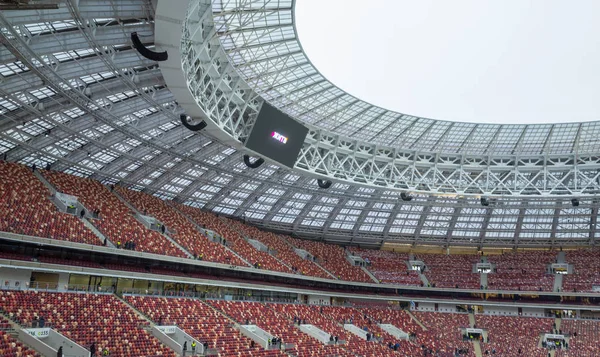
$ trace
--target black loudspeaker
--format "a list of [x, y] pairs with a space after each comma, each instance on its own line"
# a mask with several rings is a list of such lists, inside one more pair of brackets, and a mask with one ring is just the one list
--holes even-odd
[[252, 163], [251, 161], [250, 163], [250, 156], [248, 155], [244, 155], [243, 158], [244, 162], [248, 168], [257, 168], [261, 166], [264, 162], [264, 158], [260, 158], [256, 160]]
[[192, 118], [184, 114], [180, 114], [180, 119], [182, 123], [185, 127], [191, 131], [199, 131], [203, 129], [207, 126], [206, 122], [202, 120], [202, 121], [195, 119]]
[[481, 197], [480, 200], [482, 206], [489, 206], [489, 202], [487, 198], [485, 197]]
[[574, 199], [571, 199], [572, 206], [574, 207], [578, 207], [579, 205], [579, 200], [576, 198], [572, 198]]
[[404, 192], [402, 192], [400, 196], [403, 201], [410, 201], [414, 198], [413, 197]]
[[151, 60], [159, 62], [162, 61], [166, 61], [168, 58], [168, 54], [166, 51], [162, 52], [156, 52], [152, 51], [145, 47], [145, 46], [140, 40], [136, 31], [131, 33], [131, 38], [134, 48], [144, 57]]
[[317, 179], [317, 183], [320, 188], [327, 189], [331, 187], [332, 183], [333, 182], [329, 180], [325, 180]]

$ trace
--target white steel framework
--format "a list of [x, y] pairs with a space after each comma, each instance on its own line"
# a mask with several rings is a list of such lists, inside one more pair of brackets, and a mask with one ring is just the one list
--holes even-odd
[[[129, 34], [137, 30], [146, 46], [154, 46], [155, 10], [151, 0], [62, 0], [58, 10], [4, 11], [0, 16], [0, 155], [7, 155], [8, 160], [41, 167], [51, 163], [53, 169], [121, 185], [219, 213], [241, 217], [264, 227], [335, 241], [377, 246], [385, 242], [414, 244], [525, 246], [570, 246], [596, 244], [598, 203], [592, 195], [596, 187], [596, 151], [593, 123], [575, 125], [575, 133], [556, 124], [542, 146], [550, 154], [527, 159], [526, 151], [502, 149], [494, 156], [479, 135], [494, 126], [450, 123], [430, 149], [439, 153], [361, 142], [344, 137], [332, 128], [312, 127], [296, 171], [267, 164], [253, 170], [244, 166], [239, 143], [233, 147], [204, 132], [192, 134], [179, 123], [179, 114], [184, 112], [165, 80], [158, 64], [140, 56], [131, 46]], [[196, 102], [208, 119], [234, 141], [247, 135], [262, 101], [260, 93], [241, 71], [261, 62], [244, 66], [230, 62], [231, 55], [222, 46], [226, 35], [216, 30], [213, 18], [237, 11], [214, 9], [209, 1], [191, 3], [182, 42], [182, 63]], [[525, 128], [498, 126], [492, 130], [497, 149], [518, 135], [516, 148], [531, 148], [538, 140], [529, 135], [547, 126]], [[446, 195], [416, 194], [412, 202], [401, 201], [399, 188], [411, 188], [411, 182], [424, 191], [451, 192]], [[456, 195], [460, 188], [474, 195], [482, 192], [505, 193], [484, 208], [476, 197]], [[275, 91], [298, 83], [280, 72], [270, 57], [272, 75], [292, 82], [277, 81]], [[335, 176], [337, 180], [328, 191], [318, 188], [314, 174]], [[578, 138], [570, 148], [560, 152], [557, 137]], [[569, 195], [582, 192], [579, 207], [572, 207]], [[256, 13], [263, 13], [267, 7], [254, 0]], [[271, 6], [291, 6], [290, 2], [271, 2]], [[586, 155], [581, 156], [574, 148], [585, 147]], [[433, 137], [425, 133], [418, 141]], [[282, 62], [290, 72], [295, 69]]]

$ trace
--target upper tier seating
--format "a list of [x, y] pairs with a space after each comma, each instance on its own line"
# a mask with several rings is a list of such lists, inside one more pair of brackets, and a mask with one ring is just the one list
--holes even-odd
[[17, 340], [5, 331], [3, 331], [11, 327], [7, 320], [0, 317], [0, 357], [39, 357], [39, 354], [23, 345], [20, 341]]
[[35, 176], [30, 168], [22, 165], [0, 161], [0, 231], [81, 243], [100, 245], [101, 241], [94, 233], [87, 229], [81, 221], [73, 215], [59, 212], [54, 204], [49, 200], [50, 192]]
[[387, 251], [371, 250], [352, 247], [348, 249], [364, 259], [368, 259], [370, 263], [367, 268], [382, 283], [418, 286], [422, 284], [418, 272], [408, 269], [407, 262], [409, 258], [407, 253], [398, 253]]
[[362, 282], [373, 283], [373, 280], [359, 267], [351, 265], [346, 258], [346, 254], [343, 248], [339, 246], [331, 244], [327, 244], [320, 242], [304, 240], [288, 237], [288, 241], [294, 246], [305, 250], [312, 254], [323, 267], [342, 280]]
[[480, 274], [472, 272], [474, 264], [478, 262], [479, 258], [477, 255], [454, 255], [432, 254], [421, 254], [417, 257], [422, 260], [428, 268], [425, 273], [431, 285], [435, 284], [437, 288], [454, 288], [456, 287], [464, 289], [480, 289]]
[[293, 268], [291, 269], [299, 273], [299, 274], [331, 279], [330, 275], [320, 268], [314, 263], [308, 260], [302, 258], [294, 251], [292, 246], [287, 243], [282, 236], [269, 232], [262, 231], [255, 227], [250, 226], [238, 221], [231, 221], [235, 225], [237, 229], [243, 231], [245, 235], [253, 239], [260, 241], [268, 247], [277, 251], [276, 257]]
[[126, 242], [131, 241], [135, 243], [137, 251], [180, 257], [185, 257], [184, 253], [159, 233], [148, 229], [134, 217], [128, 207], [98, 181], [78, 177], [54, 171], [43, 171], [44, 176], [55, 186], [58, 191], [78, 197], [78, 200], [90, 211], [100, 210], [100, 219], [92, 220], [94, 225], [109, 239], [116, 245], [120, 240], [122, 248]]
[[[483, 343], [481, 347], [482, 351], [496, 349], [498, 355], [510, 357], [524, 356], [531, 357], [546, 357], [548, 353], [547, 350], [538, 346], [540, 339], [540, 334], [545, 333], [550, 333], [554, 320], [550, 318], [516, 317], [500, 316], [476, 315], [476, 327], [488, 330], [488, 337], [489, 343]], [[521, 356], [518, 353], [520, 348], [522, 352]]]
[[98, 349], [107, 347], [113, 356], [135, 357], [144, 356], [176, 356], [173, 352], [148, 333], [143, 327], [147, 322], [139, 316], [131, 309], [112, 295], [79, 293], [59, 293], [28, 291], [24, 292], [8, 291], [0, 291], [0, 305], [4, 311], [8, 313], [10, 318], [26, 326], [30, 326], [35, 316], [44, 316], [47, 325], [51, 326], [70, 339], [87, 348], [94, 342]]
[[495, 265], [497, 271], [488, 275], [488, 288], [492, 290], [510, 290], [533, 291], [552, 291], [554, 282], [554, 275], [546, 273], [548, 264], [554, 263], [556, 260], [557, 252], [551, 251], [530, 251], [526, 252], [511, 252], [500, 255], [492, 255], [488, 256], [487, 260]]
[[259, 264], [261, 269], [271, 270], [288, 273], [292, 273], [291, 269], [281, 263], [268, 253], [259, 251], [246, 241], [237, 230], [233, 228], [233, 222], [227, 219], [218, 217], [214, 214], [202, 211], [196, 208], [180, 204], [172, 203], [175, 207], [186, 214], [197, 224], [202, 227], [216, 232], [223, 237], [230, 248], [252, 265]]
[[[337, 346], [326, 345], [305, 334], [293, 325], [293, 320], [286, 317], [271, 307], [277, 304], [266, 304], [255, 302], [238, 302], [218, 300], [207, 301], [213, 306], [226, 314], [241, 324], [248, 322], [256, 325], [276, 337], [281, 338], [283, 343], [294, 343], [295, 347], [292, 353], [298, 357], [319, 356], [353, 356], [353, 354]], [[294, 305], [281, 305], [288, 308], [294, 309]]]
[[284, 356], [278, 351], [267, 351], [258, 346], [251, 347], [251, 340], [241, 335], [239, 331], [233, 328], [231, 321], [199, 300], [183, 298], [161, 298], [130, 296], [125, 296], [126, 300], [136, 308], [156, 323], [166, 325], [174, 324], [188, 333], [203, 343], [208, 343], [208, 348], [216, 348], [219, 352], [219, 356]]
[[391, 284], [410, 285], [417, 286], [421, 285], [421, 278], [419, 278], [419, 273], [413, 270], [409, 270], [407, 265], [408, 259], [408, 254], [404, 253], [397, 253], [384, 250], [376, 250], [351, 247], [349, 250], [356, 255], [368, 260], [370, 264], [366, 268], [381, 282], [385, 284]]
[[115, 190], [139, 211], [147, 214], [156, 218], [165, 225], [170, 230], [175, 232], [169, 235], [175, 241], [192, 254], [197, 256], [202, 260], [226, 264], [242, 266], [248, 265], [220, 244], [213, 242], [203, 235], [198, 230], [192, 223], [164, 201], [156, 197], [147, 194], [118, 187]]
[[584, 249], [572, 251], [566, 251], [565, 255], [567, 263], [574, 265], [574, 274], [568, 274], [563, 276], [563, 280], [562, 291], [571, 291], [575, 290], [579, 292], [587, 292], [592, 291], [592, 286], [600, 286], [600, 248], [590, 248], [588, 249]]
[[560, 327], [564, 334], [569, 334], [570, 336], [568, 350], [561, 349], [557, 351], [555, 357], [597, 357], [599, 354], [598, 341], [600, 341], [600, 321], [594, 320], [578, 320], [562, 319]]

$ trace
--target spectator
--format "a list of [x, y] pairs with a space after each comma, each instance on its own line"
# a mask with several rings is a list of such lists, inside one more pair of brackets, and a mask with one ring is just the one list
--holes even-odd
[[96, 346], [94, 341], [90, 346], [90, 351], [91, 357], [95, 357], [96, 353]]
[[119, 239], [117, 242], [117, 249], [120, 249], [121, 247], [121, 242]]
[[192, 350], [192, 354], [195, 355], [196, 353], [196, 342], [194, 341], [193, 340], [191, 344]]
[[187, 356], [186, 355], [187, 349], [187, 341], [184, 341], [183, 347], [182, 349], [182, 353], [183, 357]]
[[58, 349], [57, 353], [57, 357], [63, 357], [63, 348], [61, 345]]
[[40, 316], [39, 321], [39, 326], [40, 328], [44, 328], [45, 324], [45, 320], [43, 316]]
[[255, 347], [255, 341], [253, 340], [251, 340], [250, 347], [253, 348]]

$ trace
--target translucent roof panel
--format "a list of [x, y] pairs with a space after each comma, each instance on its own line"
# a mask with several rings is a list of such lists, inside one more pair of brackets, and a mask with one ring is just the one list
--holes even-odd
[[[568, 154], [575, 152], [596, 152], [600, 151], [598, 103], [591, 94], [598, 83], [594, 55], [581, 66], [569, 64], [573, 56], [547, 55], [556, 62], [551, 67], [539, 66], [537, 50], [563, 54], [566, 48], [584, 49], [590, 46], [586, 26], [600, 27], [592, 15], [599, 5], [589, 2], [578, 7], [566, 8], [557, 0], [526, 13], [534, 20], [517, 22], [528, 35], [517, 39], [529, 44], [515, 52], [513, 41], [490, 42], [490, 49], [476, 53], [485, 56], [518, 55], [519, 61], [479, 60], [470, 51], [480, 48], [472, 45], [461, 47], [446, 45], [457, 41], [466, 44], [471, 36], [485, 36], [479, 31], [469, 31], [463, 36], [445, 37], [454, 31], [463, 31], [465, 25], [474, 21], [500, 38], [506, 38], [505, 19], [495, 16], [491, 19], [484, 8], [491, 7], [514, 21], [522, 4], [515, 0], [503, 5], [471, 3], [458, 8], [442, 4], [426, 12], [419, 12], [424, 4], [410, 4], [406, 1], [388, 1], [385, 6], [391, 11], [373, 13], [376, 7], [363, 6], [334, 19], [323, 9], [331, 7], [335, 11], [344, 6], [339, 0], [325, 4], [309, 1], [295, 3], [295, 17], [291, 18], [288, 4], [263, 0], [251, 4], [215, 1], [213, 16], [218, 25], [230, 30], [220, 33], [220, 40], [229, 55], [229, 59], [250, 87], [272, 104], [304, 123], [346, 138], [399, 149], [454, 154], [503, 156]], [[550, 19], [557, 17], [563, 24], [565, 10], [588, 14], [568, 27], [578, 41], [545, 42], [542, 33], [560, 31]], [[358, 33], [350, 30], [356, 26], [374, 26], [387, 34], [367, 41], [396, 39], [405, 45], [376, 45], [377, 51], [366, 51]], [[415, 39], [428, 34], [436, 41], [444, 41], [444, 45], [430, 46], [426, 50], [455, 51], [453, 55], [424, 56], [409, 46], [430, 42]], [[400, 27], [394, 27], [397, 21], [383, 21], [382, 16], [414, 12], [423, 16], [409, 16]], [[411, 109], [411, 96], [419, 91], [424, 93], [424, 110]], [[489, 96], [494, 102], [474, 99], [467, 106], [463, 99], [483, 94], [491, 82], [493, 90]], [[455, 115], [439, 103], [462, 105], [465, 115]], [[489, 71], [484, 63], [495, 63], [511, 73], [495, 80], [503, 71]], [[445, 57], [444, 65], [460, 66], [440, 74], [439, 61], [422, 60]], [[419, 78], [412, 77], [416, 65], [428, 67]], [[446, 76], [459, 76], [438, 86], [431, 83]], [[349, 82], [366, 92], [344, 91]], [[346, 49], [357, 49], [362, 57], [343, 54]], [[513, 75], [517, 67], [523, 69], [531, 67], [522, 77]], [[483, 70], [485, 74], [462, 73], [466, 69]], [[466, 17], [464, 21], [458, 21], [447, 12]], [[330, 69], [343, 74], [329, 78]], [[529, 48], [536, 56], [527, 56], [523, 48]], [[357, 58], [357, 68], [345, 67]], [[422, 26], [426, 16], [437, 17]], [[501, 96], [498, 88], [511, 85]], [[376, 89], [366, 89], [368, 83], [376, 83]], [[381, 104], [380, 99], [385, 96], [391, 104]], [[469, 86], [467, 90], [456, 89], [459, 84]], [[453, 90], [441, 90], [444, 84], [451, 86]], [[475, 65], [464, 65], [467, 60], [473, 60]], [[330, 27], [326, 31], [315, 23]], [[434, 118], [454, 121], [427, 119], [428, 115]], [[465, 123], [467, 117], [476, 124]], [[319, 21], [320, 16], [326, 17], [328, 21]], [[540, 26], [530, 27], [538, 20]], [[400, 51], [392, 56], [386, 52]], [[558, 79], [565, 85], [556, 85]], [[469, 16], [473, 12], [482, 16]], [[552, 85], [546, 82], [553, 77]], [[379, 88], [385, 95], [377, 94]]]

